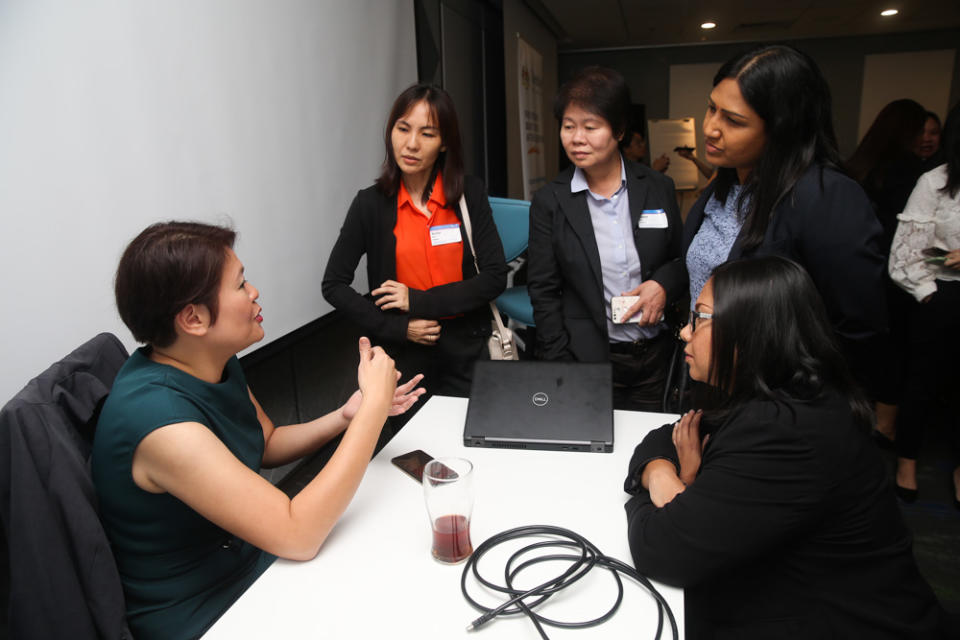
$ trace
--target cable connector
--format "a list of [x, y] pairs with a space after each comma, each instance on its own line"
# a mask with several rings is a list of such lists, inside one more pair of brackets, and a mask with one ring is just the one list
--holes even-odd
[[476, 619], [466, 627], [466, 631], [470, 632], [474, 631], [491, 620], [496, 615], [492, 612], [488, 612], [481, 616]]

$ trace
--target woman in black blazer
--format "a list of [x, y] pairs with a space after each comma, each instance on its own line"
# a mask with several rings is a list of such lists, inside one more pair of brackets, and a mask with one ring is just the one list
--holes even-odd
[[821, 300], [808, 274], [798, 264], [777, 256], [732, 261], [718, 267], [701, 291], [682, 336], [692, 379], [711, 385], [718, 397], [713, 410], [685, 414], [677, 425], [666, 425], [648, 435], [634, 452], [624, 489], [635, 496], [626, 504], [629, 543], [636, 568], [647, 576], [685, 588], [686, 638], [853, 638], [890, 639], [947, 637], [943, 613], [917, 568], [911, 551], [911, 536], [904, 523], [882, 459], [869, 437], [871, 411], [849, 376]]
[[[617, 145], [625, 133], [630, 102], [623, 76], [611, 69], [588, 67], [561, 88], [553, 109], [561, 124], [560, 139], [573, 166], [535, 194], [531, 206], [528, 275], [528, 287], [535, 317], [539, 358], [613, 363], [614, 403], [615, 408], [659, 411], [673, 342], [662, 318], [665, 309], [685, 293], [685, 280], [680, 255], [681, 223], [672, 180], [649, 168], [623, 159]], [[620, 321], [615, 322], [612, 307], [617, 296], [637, 296]]]
[[[457, 119], [452, 100], [444, 90], [428, 85], [413, 85], [396, 98], [386, 125], [384, 170], [375, 185], [360, 191], [351, 205], [329, 259], [322, 284], [323, 297], [373, 339], [384, 345], [394, 355], [399, 367], [410, 373], [423, 372], [429, 393], [468, 396], [473, 362], [486, 353], [485, 338], [489, 335], [491, 319], [489, 303], [505, 289], [507, 271], [503, 251], [483, 185], [478, 179], [464, 176]], [[367, 281], [372, 290], [367, 297], [351, 287], [361, 256], [367, 256]], [[470, 218], [478, 271], [462, 220], [461, 195], [465, 201]]]
[[869, 374], [877, 368], [869, 357], [886, 333], [886, 307], [883, 283], [884, 253], [881, 246], [882, 230], [861, 187], [838, 171], [840, 164], [833, 127], [829, 87], [815, 63], [806, 55], [785, 45], [761, 47], [727, 61], [716, 74], [703, 125], [707, 160], [719, 167], [715, 178], [689, 212], [683, 231], [683, 253], [690, 279], [691, 302], [695, 300], [714, 266], [742, 256], [779, 255], [798, 261], [808, 271], [823, 298], [832, 324], [857, 378], [869, 391], [878, 386]]
[[[897, 216], [902, 212], [918, 179], [926, 170], [918, 145], [922, 140], [927, 112], [921, 104], [909, 99], [898, 99], [889, 103], [879, 112], [855, 151], [845, 165], [846, 172], [861, 185], [871, 202], [883, 230], [882, 250], [886, 261], [897, 226]], [[889, 339], [881, 359], [884, 371], [875, 390], [876, 416], [875, 438], [882, 447], [888, 448], [895, 437], [898, 407], [906, 382], [906, 370], [909, 347], [909, 321], [917, 303], [884, 274]]]

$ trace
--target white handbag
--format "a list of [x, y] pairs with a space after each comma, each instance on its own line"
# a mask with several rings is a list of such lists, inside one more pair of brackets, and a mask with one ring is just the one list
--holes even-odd
[[[488, 348], [491, 360], [519, 360], [519, 355], [513, 331], [503, 324], [499, 311], [494, 302], [490, 301], [490, 307], [493, 318], [491, 335], [488, 340]], [[461, 196], [459, 203], [463, 222], [472, 254], [477, 274], [480, 270], [477, 261], [476, 252], [472, 238], [472, 229], [465, 197]]]

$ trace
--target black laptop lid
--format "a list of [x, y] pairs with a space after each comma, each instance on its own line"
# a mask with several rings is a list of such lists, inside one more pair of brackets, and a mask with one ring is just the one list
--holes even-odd
[[548, 361], [476, 361], [464, 433], [465, 446], [607, 452], [613, 451], [613, 421], [611, 367], [609, 363], [587, 363]]

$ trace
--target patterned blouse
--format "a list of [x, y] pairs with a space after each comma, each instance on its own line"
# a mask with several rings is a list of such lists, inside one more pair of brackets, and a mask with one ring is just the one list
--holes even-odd
[[[702, 289], [715, 267], [727, 261], [730, 252], [743, 224], [743, 220], [737, 206], [738, 197], [741, 189], [741, 185], [733, 185], [724, 203], [719, 202], [715, 193], [705, 205], [703, 220], [687, 251], [686, 262], [690, 282], [691, 310]], [[750, 203], [745, 201], [744, 208]]]

